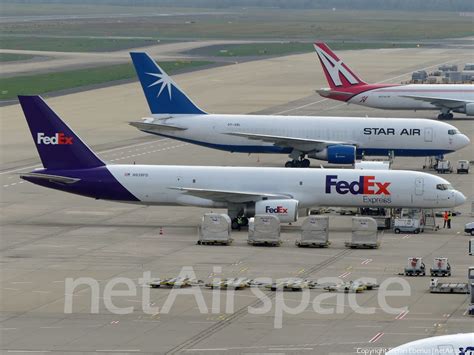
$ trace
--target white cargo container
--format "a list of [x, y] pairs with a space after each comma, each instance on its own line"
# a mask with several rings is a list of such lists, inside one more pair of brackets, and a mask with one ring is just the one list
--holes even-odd
[[330, 244], [328, 240], [329, 238], [329, 217], [325, 216], [309, 216], [303, 221], [301, 229], [301, 238], [294, 243], [299, 247], [326, 247]]
[[352, 217], [352, 237], [350, 242], [345, 243], [346, 246], [352, 248], [378, 248], [380, 244], [378, 236], [378, 229], [377, 222], [373, 218], [367, 217]]
[[232, 243], [231, 232], [231, 220], [229, 216], [225, 214], [210, 213], [206, 213], [202, 218], [201, 223], [199, 230], [199, 239], [197, 243], [200, 245], [203, 244], [221, 244], [228, 245]]
[[248, 244], [255, 245], [270, 245], [279, 246], [281, 245], [280, 232], [280, 221], [278, 217], [271, 215], [255, 215], [255, 217], [249, 220], [248, 237]]
[[471, 238], [469, 242], [469, 255], [473, 256], [474, 254], [474, 238]]

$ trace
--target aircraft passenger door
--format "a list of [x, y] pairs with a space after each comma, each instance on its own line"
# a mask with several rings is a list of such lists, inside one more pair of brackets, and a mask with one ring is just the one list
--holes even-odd
[[423, 195], [424, 189], [424, 182], [423, 178], [416, 178], [415, 181], [415, 194], [416, 196], [420, 196]]
[[433, 129], [431, 128], [425, 128], [424, 131], [424, 141], [427, 142], [432, 142], [433, 140]]

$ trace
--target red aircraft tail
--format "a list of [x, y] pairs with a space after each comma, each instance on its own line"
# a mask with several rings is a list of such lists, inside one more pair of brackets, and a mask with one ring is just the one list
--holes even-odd
[[325, 43], [319, 42], [315, 42], [314, 46], [321, 63], [327, 80], [332, 91], [333, 90], [339, 90], [356, 86], [367, 85], [364, 81], [357, 76], [349, 67], [345, 65], [329, 47]]

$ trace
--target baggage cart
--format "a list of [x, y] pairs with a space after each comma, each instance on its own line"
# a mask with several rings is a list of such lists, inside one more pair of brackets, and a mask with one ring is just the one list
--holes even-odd
[[442, 277], [451, 276], [451, 267], [448, 261], [448, 258], [440, 257], [434, 258], [434, 259], [432, 268], [430, 268], [430, 272], [431, 276], [437, 276]]
[[409, 259], [408, 257], [407, 267], [405, 267], [404, 274], [407, 276], [425, 276], [426, 274], [426, 269], [421, 257], [410, 257]]

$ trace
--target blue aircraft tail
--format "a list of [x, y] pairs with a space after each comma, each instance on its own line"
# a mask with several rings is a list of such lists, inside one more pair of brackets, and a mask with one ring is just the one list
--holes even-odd
[[19, 100], [43, 165], [47, 169], [81, 169], [98, 167], [105, 165], [94, 153], [58, 116], [44, 101], [40, 96], [18, 96]]
[[152, 114], [207, 114], [191, 101], [186, 95], [166, 73], [159, 66], [148, 54], [141, 52], [131, 52], [130, 54], [136, 71], [140, 81]]

